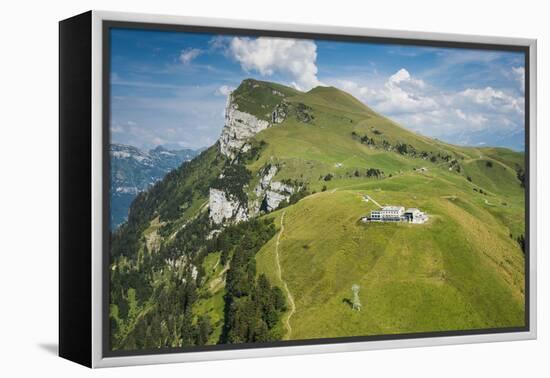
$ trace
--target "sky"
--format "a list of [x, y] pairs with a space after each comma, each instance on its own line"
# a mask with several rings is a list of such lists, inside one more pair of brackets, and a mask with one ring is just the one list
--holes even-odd
[[224, 121], [224, 110], [228, 94], [245, 78], [273, 81], [306, 91], [318, 86], [334, 86], [352, 94], [371, 108], [417, 133], [458, 145], [507, 147], [524, 151], [525, 73], [523, 53], [500, 51], [442, 48], [407, 45], [241, 36], [125, 29], [111, 29], [111, 142], [127, 144], [146, 149], [162, 145], [169, 148], [198, 148], [212, 145], [219, 137]]

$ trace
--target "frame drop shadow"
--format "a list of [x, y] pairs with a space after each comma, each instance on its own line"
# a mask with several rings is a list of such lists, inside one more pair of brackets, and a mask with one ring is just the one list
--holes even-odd
[[58, 356], [59, 352], [59, 348], [57, 343], [39, 343], [37, 346], [41, 349], [53, 355]]

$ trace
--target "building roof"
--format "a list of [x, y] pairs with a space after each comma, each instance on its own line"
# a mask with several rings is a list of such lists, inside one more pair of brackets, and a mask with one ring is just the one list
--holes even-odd
[[381, 209], [383, 210], [390, 211], [395, 211], [404, 210], [404, 207], [402, 206], [385, 206]]
[[419, 212], [421, 211], [417, 208], [409, 208], [405, 211], [408, 212]]

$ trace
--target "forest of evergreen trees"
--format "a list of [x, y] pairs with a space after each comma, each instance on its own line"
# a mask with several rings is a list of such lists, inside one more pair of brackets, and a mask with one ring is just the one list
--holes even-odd
[[276, 326], [286, 307], [283, 293], [279, 287], [272, 286], [264, 274], [257, 277], [255, 255], [263, 245], [275, 235], [276, 230], [272, 220], [253, 220], [228, 227], [220, 234], [209, 248], [222, 252], [221, 256], [222, 263], [230, 260], [230, 266], [226, 278], [226, 294], [224, 300], [224, 325], [219, 343], [236, 343], [270, 341], [280, 339], [281, 336]]
[[[252, 220], [228, 227], [211, 240], [205, 240], [211, 228], [208, 218], [205, 213], [180, 231], [169, 247], [163, 245], [156, 253], [143, 253], [135, 264], [126, 268], [118, 267], [111, 272], [111, 322], [112, 346], [116, 349], [147, 349], [202, 345], [207, 342], [213, 328], [208, 316], [193, 316], [192, 307], [198, 298], [198, 290], [203, 281], [202, 261], [208, 253], [221, 252], [221, 264], [230, 264], [226, 276], [226, 293], [224, 299], [224, 323], [219, 343], [238, 343], [276, 340], [282, 338], [277, 325], [286, 308], [284, 295], [280, 288], [272, 286], [265, 275], [256, 275], [255, 255], [263, 245], [275, 235], [276, 229], [272, 220]], [[177, 261], [183, 255], [187, 264], [167, 264], [166, 261]], [[198, 270], [193, 274], [193, 267]]]

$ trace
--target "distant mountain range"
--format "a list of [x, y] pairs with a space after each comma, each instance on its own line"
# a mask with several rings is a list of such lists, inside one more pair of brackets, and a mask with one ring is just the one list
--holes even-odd
[[160, 180], [169, 172], [178, 167], [184, 162], [190, 160], [200, 153], [201, 149], [197, 150], [190, 149], [174, 150], [170, 150], [160, 146], [145, 152], [134, 146], [119, 144], [111, 144], [110, 148], [111, 166], [111, 183], [110, 187], [111, 197], [111, 229], [114, 229], [124, 222], [127, 218], [130, 205], [138, 193], [147, 189], [156, 182]]

